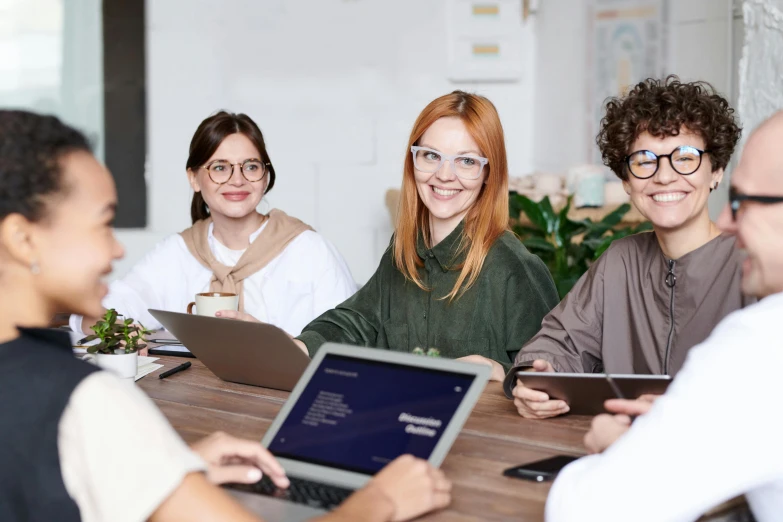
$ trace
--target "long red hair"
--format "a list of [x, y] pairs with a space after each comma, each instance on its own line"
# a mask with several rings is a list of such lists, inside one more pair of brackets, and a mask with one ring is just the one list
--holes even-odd
[[503, 129], [495, 106], [485, 97], [460, 91], [454, 91], [431, 102], [421, 113], [414, 124], [406, 150], [403, 179], [394, 244], [394, 261], [397, 268], [411, 281], [424, 290], [428, 290], [423, 283], [418, 269], [424, 265], [416, 250], [419, 233], [423, 238], [426, 245], [431, 246], [429, 212], [418, 195], [414, 173], [414, 167], [410, 147], [416, 145], [423, 134], [436, 120], [446, 117], [457, 117], [462, 121], [487, 161], [485, 182], [477, 199], [464, 218], [464, 234], [457, 253], [467, 252], [464, 263], [457, 267], [461, 272], [453, 288], [444, 298], [452, 300], [471, 287], [477, 279], [489, 250], [494, 243], [509, 227], [508, 192], [508, 169]]

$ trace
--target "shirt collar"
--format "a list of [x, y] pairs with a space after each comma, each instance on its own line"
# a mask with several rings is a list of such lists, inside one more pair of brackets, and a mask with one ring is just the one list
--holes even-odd
[[17, 327], [22, 337], [32, 338], [43, 341], [60, 349], [72, 351], [70, 335], [65, 331], [47, 328], [33, 328]]
[[463, 219], [451, 233], [433, 248], [428, 249], [424, 241], [423, 235], [419, 233], [417, 241], [417, 253], [422, 260], [433, 259], [438, 263], [443, 272], [447, 272], [451, 267], [461, 264], [464, 260], [467, 254], [465, 250], [458, 252], [459, 247], [463, 238], [464, 226], [464, 221]]

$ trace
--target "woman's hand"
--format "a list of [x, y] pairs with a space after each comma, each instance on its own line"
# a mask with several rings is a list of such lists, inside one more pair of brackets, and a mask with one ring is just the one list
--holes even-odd
[[455, 360], [491, 366], [492, 370], [490, 380], [502, 382], [505, 378], [505, 369], [497, 362], [483, 356], [477, 355], [468, 355]]
[[[514, 404], [520, 416], [530, 419], [544, 419], [554, 417], [567, 413], [571, 410], [566, 402], [562, 400], [550, 399], [549, 395], [544, 392], [526, 387], [523, 383], [518, 380], [512, 392], [514, 399]], [[533, 361], [532, 367], [529, 371], [545, 373], [551, 373], [555, 372], [554, 367], [547, 361], [540, 359]]]
[[[402, 455], [384, 467], [365, 487], [358, 491], [333, 512], [335, 519], [356, 520], [368, 519], [368, 513], [376, 520], [382, 519], [396, 521], [409, 520], [432, 510], [446, 507], [451, 501], [451, 484], [441, 470], [432, 467], [428, 462], [409, 455]], [[329, 520], [328, 514], [323, 520]]]
[[244, 312], [240, 312], [235, 310], [221, 310], [216, 312], [215, 316], [220, 318], [224, 318], [244, 321], [253, 322], [262, 322], [257, 319], [251, 315]]
[[276, 485], [281, 488], [289, 487], [289, 481], [282, 466], [277, 462], [273, 455], [257, 442], [236, 438], [221, 432], [216, 432], [190, 446], [208, 465], [207, 479], [214, 484], [233, 483], [254, 483], [259, 481], [265, 472]]

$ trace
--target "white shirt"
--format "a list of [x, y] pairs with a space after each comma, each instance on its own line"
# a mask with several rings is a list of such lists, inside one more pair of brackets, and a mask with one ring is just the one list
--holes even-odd
[[[303, 328], [323, 312], [333, 308], [355, 293], [356, 285], [344, 260], [335, 247], [320, 235], [312, 231], [305, 231], [292, 240], [280, 254], [262, 269], [243, 280], [244, 310], [258, 320], [277, 326], [293, 336], [300, 334]], [[109, 293], [102, 303], [107, 309], [114, 308], [120, 314], [142, 322], [146, 328], [157, 329], [162, 326], [147, 312], [149, 308], [186, 313], [187, 304], [195, 300], [195, 294], [209, 291], [212, 272], [201, 264], [189, 251], [182, 237], [174, 233], [159, 243], [121, 279], [111, 283]], [[209, 226], [208, 243], [217, 260], [228, 267], [235, 265], [245, 250], [230, 250], [213, 236], [213, 225]], [[70, 319], [70, 328], [83, 336], [81, 329], [82, 317], [74, 315]], [[249, 237], [251, 243], [264, 229], [268, 221]]]
[[66, 490], [77, 505], [83, 522], [143, 522], [179, 487], [187, 473], [203, 471], [206, 467], [202, 459], [190, 450], [147, 396], [132, 382], [125, 382], [106, 372], [100, 371], [87, 376], [74, 390], [58, 424], [58, 447], [61, 471]]
[[783, 520], [783, 379], [783, 335], [780, 328], [783, 315], [783, 292], [767, 297], [756, 304], [733, 313], [720, 322], [708, 339], [690, 351], [686, 363], [663, 397], [657, 400], [649, 413], [638, 418], [627, 433], [602, 454], [583, 458], [566, 467], [557, 478], [547, 499], [546, 518], [547, 522], [586, 521], [660, 522], [691, 521], [722, 502], [744, 493], [757, 521], [766, 522]]

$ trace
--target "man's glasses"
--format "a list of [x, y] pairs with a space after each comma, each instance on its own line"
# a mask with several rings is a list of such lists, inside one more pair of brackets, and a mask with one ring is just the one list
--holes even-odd
[[743, 201], [750, 201], [762, 204], [772, 204], [783, 203], [783, 196], [750, 195], [740, 193], [732, 186], [729, 190], [729, 202], [733, 220], [736, 221], [737, 214]]
[[665, 154], [657, 155], [651, 151], [647, 150], [642, 150], [634, 152], [626, 157], [626, 164], [631, 174], [638, 179], [648, 179], [654, 176], [659, 168], [661, 158], [667, 158], [674, 171], [682, 175], [690, 175], [697, 171], [700, 167], [703, 155], [709, 152], [690, 146], [680, 146], [675, 149], [669, 154]]
[[479, 178], [483, 169], [488, 163], [488, 159], [483, 157], [467, 155], [447, 155], [437, 151], [424, 147], [412, 146], [411, 150], [413, 157], [414, 167], [421, 172], [430, 173], [434, 173], [438, 171], [445, 161], [449, 161], [453, 173], [460, 178], [470, 180], [474, 180]]
[[262, 180], [265, 176], [267, 172], [266, 165], [270, 165], [257, 159], [249, 159], [239, 163], [231, 163], [226, 160], [216, 160], [211, 162], [203, 167], [207, 170], [210, 178], [215, 184], [223, 184], [229, 181], [233, 173], [233, 169], [235, 165], [239, 165], [241, 173], [246, 180], [250, 182], [257, 182]]

